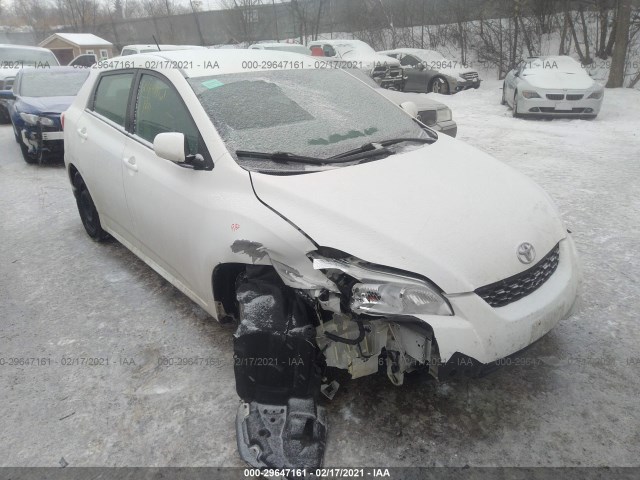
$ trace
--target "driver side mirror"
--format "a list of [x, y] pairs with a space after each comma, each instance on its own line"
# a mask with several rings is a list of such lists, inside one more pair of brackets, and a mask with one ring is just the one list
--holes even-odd
[[12, 90], [0, 90], [0, 97], [1, 99], [10, 100], [15, 100], [15, 95], [14, 95]]

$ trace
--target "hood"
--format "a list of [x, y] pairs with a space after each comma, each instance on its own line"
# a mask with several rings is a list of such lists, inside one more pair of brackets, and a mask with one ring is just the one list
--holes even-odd
[[58, 96], [54, 97], [21, 97], [20, 99], [23, 104], [35, 112], [46, 113], [59, 114], [68, 109], [75, 99], [75, 96]]
[[592, 78], [585, 74], [579, 73], [568, 73], [557, 71], [549, 70], [523, 75], [522, 79], [534, 88], [553, 90], [585, 90], [593, 87], [595, 82]]
[[463, 293], [517, 274], [532, 266], [521, 264], [516, 255], [517, 247], [524, 242], [532, 243], [538, 261], [567, 235], [560, 215], [547, 194], [531, 180], [502, 163], [472, 147], [441, 134], [435, 144], [360, 165], [301, 175], [279, 176], [251, 172], [256, 195], [322, 246], [332, 247], [369, 262], [420, 274], [434, 282], [448, 294]]
[[377, 53], [363, 53], [357, 50], [353, 50], [341, 56], [343, 60], [350, 60], [356, 62], [362, 62], [363, 66], [367, 68], [380, 65], [394, 66], [399, 67], [400, 63], [398, 59]]
[[440, 68], [434, 69], [441, 73], [455, 78], [459, 77], [463, 74], [468, 73], [477, 73], [477, 71], [472, 69], [460, 67], [453, 67], [449, 68]]

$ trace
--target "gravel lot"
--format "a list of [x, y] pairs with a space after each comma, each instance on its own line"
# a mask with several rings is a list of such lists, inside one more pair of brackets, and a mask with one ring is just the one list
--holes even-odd
[[[451, 106], [459, 126], [459, 137], [536, 179], [557, 202], [576, 241], [583, 265], [584, 282], [577, 311], [519, 358], [486, 378], [437, 385], [425, 375], [411, 375], [400, 389], [380, 375], [345, 383], [328, 407], [330, 430], [325, 466], [639, 466], [640, 422], [637, 412], [640, 393], [640, 330], [637, 323], [640, 300], [640, 91], [607, 91], [602, 112], [596, 121], [561, 120], [547, 121], [512, 119], [510, 111], [499, 105], [500, 82], [485, 82], [480, 90], [437, 99]], [[244, 466], [236, 452], [234, 418], [238, 404], [231, 365], [233, 328], [220, 325], [118, 243], [96, 244], [84, 233], [62, 164], [33, 166], [24, 163], [10, 126], [0, 126], [0, 398], [3, 408], [0, 426], [5, 441], [0, 453], [0, 466], [57, 466], [62, 456], [70, 466]], [[158, 364], [161, 357], [214, 357], [214, 365], [164, 366]], [[99, 365], [85, 364], [90, 357]]]

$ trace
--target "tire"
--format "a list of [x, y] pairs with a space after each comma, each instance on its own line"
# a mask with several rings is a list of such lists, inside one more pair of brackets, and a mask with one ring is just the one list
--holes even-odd
[[80, 217], [86, 232], [92, 239], [98, 242], [102, 242], [109, 238], [109, 234], [102, 229], [98, 212], [94, 205], [93, 201], [84, 181], [79, 173], [75, 173], [74, 182], [76, 201]]
[[507, 103], [506, 99], [505, 92], [506, 85], [504, 83], [503, 85], [502, 94], [501, 105], [505, 106]]
[[3, 106], [0, 106], [0, 124], [7, 124], [11, 122], [11, 119], [7, 109]]
[[447, 96], [450, 92], [450, 91], [448, 82], [444, 78], [440, 77], [435, 77], [431, 82], [429, 86], [429, 92], [442, 94]]
[[16, 142], [16, 143], [21, 144], [22, 144], [22, 141], [15, 128], [16, 127], [12, 125], [14, 130], [14, 134]]

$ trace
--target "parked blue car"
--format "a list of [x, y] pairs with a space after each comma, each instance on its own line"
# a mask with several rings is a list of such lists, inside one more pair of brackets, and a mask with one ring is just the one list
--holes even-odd
[[50, 67], [48, 68], [23, 68], [16, 75], [12, 90], [0, 91], [0, 97], [9, 100], [9, 113], [14, 131], [16, 142], [20, 145], [24, 159], [28, 163], [40, 163], [51, 156], [62, 156], [64, 151], [62, 126], [60, 116], [70, 105], [89, 74], [89, 70], [71, 67]]

